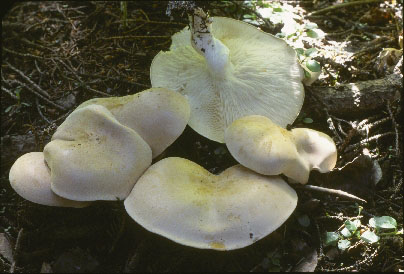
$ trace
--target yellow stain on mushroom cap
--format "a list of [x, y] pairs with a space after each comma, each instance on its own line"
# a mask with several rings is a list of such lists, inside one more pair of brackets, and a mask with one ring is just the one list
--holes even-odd
[[197, 164], [182, 158], [172, 157], [161, 160], [150, 167], [138, 180], [131, 193], [125, 200], [124, 204], [129, 215], [137, 222], [148, 230], [166, 237], [181, 244], [199, 248], [204, 248], [220, 250], [229, 250], [243, 247], [251, 244], [270, 233], [281, 225], [289, 216], [296, 206], [297, 198], [295, 191], [291, 188], [279, 177], [263, 176], [237, 164], [216, 176]]

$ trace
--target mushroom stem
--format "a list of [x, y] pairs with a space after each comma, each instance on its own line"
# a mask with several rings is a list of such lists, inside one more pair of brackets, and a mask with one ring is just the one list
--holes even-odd
[[204, 56], [207, 64], [210, 70], [212, 76], [218, 77], [222, 77], [224, 76], [229, 63], [229, 49], [219, 40], [214, 37], [211, 31], [211, 27], [212, 19], [208, 17], [206, 13], [200, 8], [195, 9], [192, 17], [191, 38], [191, 43], [193, 47], [200, 55]]

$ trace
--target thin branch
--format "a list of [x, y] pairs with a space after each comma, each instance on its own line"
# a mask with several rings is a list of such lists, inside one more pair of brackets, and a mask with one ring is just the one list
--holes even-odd
[[326, 193], [330, 194], [344, 197], [350, 199], [367, 203], [367, 201], [363, 199], [351, 194], [344, 191], [340, 190], [325, 188], [317, 186], [311, 185], [304, 185], [298, 187], [307, 190], [312, 190]]
[[121, 39], [153, 39], [151, 38], [160, 39], [167, 39], [171, 37], [171, 36], [138, 36], [128, 35], [130, 36], [119, 36], [105, 37], [101, 38], [104, 40]]
[[327, 12], [336, 10], [337, 9], [349, 7], [355, 5], [367, 4], [372, 3], [379, 2], [383, 2], [383, 0], [364, 0], [360, 1], [355, 1], [343, 3], [335, 5], [322, 9], [315, 11], [309, 14], [308, 16], [317, 15], [322, 14]]
[[33, 86], [34, 86], [37, 91], [48, 98], [50, 98], [50, 95], [44, 90], [35, 83], [27, 76], [21, 71], [16, 68], [9, 63], [7, 61], [6, 63], [12, 70], [16, 72], [23, 78], [27, 81]]
[[2, 86], [1, 89], [12, 97], [13, 99], [18, 100], [19, 100], [17, 96], [16, 95], [12, 93], [13, 92], [8, 89]]
[[32, 89], [27, 85], [18, 80], [10, 80], [6, 82], [9, 83], [15, 83], [22, 86], [37, 96], [51, 105], [61, 110], [65, 111], [66, 109], [64, 107], [57, 104], [51, 101], [37, 92]]

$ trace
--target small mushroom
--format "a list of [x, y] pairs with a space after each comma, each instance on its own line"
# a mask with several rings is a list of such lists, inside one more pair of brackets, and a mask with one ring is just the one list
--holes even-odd
[[327, 172], [334, 168], [337, 158], [337, 152], [335, 144], [331, 138], [325, 134], [311, 129], [303, 128], [296, 128], [289, 131], [280, 127], [274, 123], [267, 117], [256, 115], [250, 115], [234, 121], [226, 130], [225, 135], [226, 144], [233, 157], [241, 164], [261, 174], [268, 175], [277, 175], [282, 173], [288, 177], [302, 184], [306, 184], [308, 180], [310, 171], [315, 169], [322, 173]]
[[58, 195], [68, 199], [80, 201], [107, 200], [125, 199], [140, 176], [150, 165], [152, 160], [152, 153], [148, 144], [133, 130], [119, 123], [107, 109], [100, 105], [89, 105], [72, 112], [58, 128], [52, 137], [52, 141], [45, 146], [44, 151], [45, 159], [51, 171], [51, 188]]
[[80, 208], [88, 206], [90, 202], [82, 202], [69, 200], [56, 195], [51, 189], [51, 178], [50, 171], [44, 160], [44, 156], [42, 152], [31, 152], [26, 154], [25, 154], [18, 158], [10, 169], [9, 180], [12, 188], [21, 196], [25, 199], [35, 203], [49, 206], [70, 207]]
[[124, 204], [128, 213], [135, 221], [148, 230], [181, 244], [202, 249], [229, 250], [240, 248], [250, 245], [274, 231], [285, 222], [295, 209], [297, 202], [296, 192], [278, 176], [264, 176], [256, 173], [240, 165], [230, 167], [218, 175], [212, 174], [194, 162], [182, 158], [173, 157], [163, 159], [150, 167], [138, 180], [129, 196], [125, 199]]
[[173, 35], [170, 51], [158, 53], [152, 62], [150, 73], [152, 87], [166, 87], [187, 96], [191, 107], [191, 114], [189, 122], [190, 127], [203, 136], [215, 141], [224, 143], [224, 130], [235, 120], [244, 116], [256, 114], [266, 116], [283, 127], [293, 122], [300, 111], [304, 100], [303, 71], [297, 59], [295, 51], [282, 40], [260, 30], [245, 22], [223, 17], [216, 17], [208, 18], [201, 9], [196, 11], [192, 19], [191, 30], [187, 27], [180, 32]]
[[101, 98], [92, 99], [81, 104], [77, 109], [79, 109], [92, 104], [101, 105], [108, 109], [120, 123], [134, 130], [148, 143], [152, 150], [153, 158], [157, 157], [161, 153], [178, 138], [185, 128], [188, 122], [190, 114], [190, 108], [187, 99], [179, 93], [163, 88], [153, 88], [135, 94], [121, 97]]

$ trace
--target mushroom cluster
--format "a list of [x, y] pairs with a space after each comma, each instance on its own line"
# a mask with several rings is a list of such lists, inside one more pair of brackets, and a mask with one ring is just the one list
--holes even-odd
[[88, 201], [126, 199], [140, 175], [151, 165], [152, 159], [161, 153], [180, 136], [188, 121], [190, 113], [189, 105], [186, 99], [178, 93], [164, 88], [153, 88], [136, 94], [123, 97], [93, 99], [85, 102], [72, 112], [58, 128], [52, 137], [51, 142], [46, 145], [43, 152], [35, 152], [26, 154], [17, 159], [10, 170], [9, 179], [12, 187], [23, 197], [33, 202], [47, 205], [80, 207], [88, 205]]
[[[336, 146], [330, 137], [316, 130], [297, 128], [287, 131], [284, 127], [294, 121], [303, 103], [304, 93], [302, 82], [303, 74], [295, 53], [285, 42], [246, 23], [223, 17], [208, 18], [202, 10], [196, 9], [192, 18], [191, 30], [185, 29], [175, 35], [169, 52], [161, 52], [155, 57], [151, 66], [151, 81], [154, 88], [130, 96], [92, 99], [79, 105], [58, 128], [42, 152], [32, 152], [19, 157], [10, 170], [9, 179], [12, 187], [25, 199], [45, 205], [76, 207], [84, 207], [96, 200], [124, 200], [125, 209], [134, 220], [148, 230], [161, 235], [181, 244], [198, 248], [221, 250], [230, 250], [245, 247], [266, 236], [283, 224], [293, 212], [297, 204], [297, 194], [279, 174], [283, 174], [295, 181], [306, 184], [312, 168], [326, 173], [336, 165]], [[197, 164], [183, 158], [169, 157], [151, 165], [152, 161], [179, 137], [187, 123], [201, 135], [218, 142], [225, 142], [232, 156], [241, 164], [229, 168], [218, 175], [212, 174]]]

